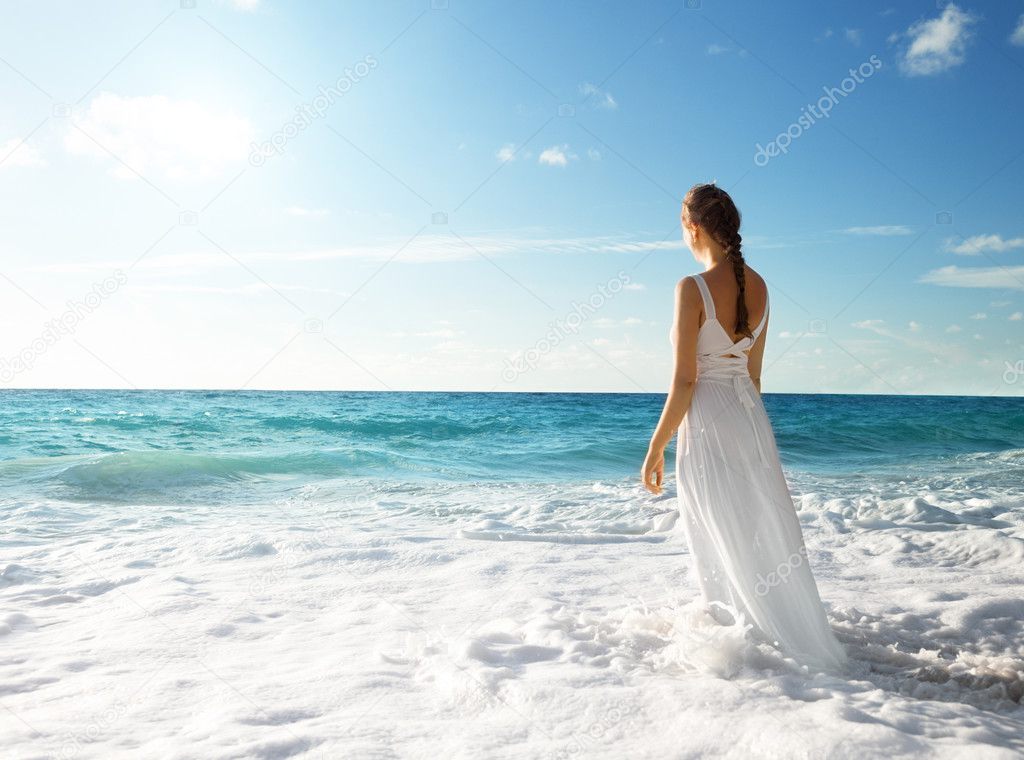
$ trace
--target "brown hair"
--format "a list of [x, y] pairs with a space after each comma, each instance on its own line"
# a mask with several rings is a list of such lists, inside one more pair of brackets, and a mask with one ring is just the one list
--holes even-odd
[[741, 215], [732, 199], [726, 191], [713, 184], [697, 184], [690, 189], [683, 202], [688, 223], [700, 225], [724, 250], [727, 258], [732, 264], [739, 289], [737, 299], [737, 315], [735, 333], [752, 337], [749, 322], [749, 317], [745, 301], [745, 264], [741, 248], [742, 240], [740, 233]]

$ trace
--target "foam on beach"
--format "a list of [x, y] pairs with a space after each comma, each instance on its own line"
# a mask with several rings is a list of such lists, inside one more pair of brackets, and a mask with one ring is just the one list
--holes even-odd
[[[808, 429], [807, 410], [840, 416], [864, 406], [864, 425], [877, 426], [877, 405], [794, 400], [797, 417], [778, 416], [779, 439], [799, 464], [786, 470], [829, 621], [851, 657], [846, 673], [815, 672], [756, 639], [742, 617], [700, 603], [669, 480], [663, 496], [646, 495], [635, 482], [636, 453], [614, 448], [634, 433], [600, 415], [607, 398], [496, 399], [390, 400], [384, 414], [373, 394], [337, 400], [345, 415], [312, 410], [320, 396], [193, 394], [107, 396], [83, 393], [5, 409], [24, 433], [5, 444], [0, 499], [0, 743], [5, 758], [632, 757], [1017, 757], [1024, 753], [1024, 605], [1019, 591], [1024, 574], [1024, 457], [1011, 440], [1018, 420], [999, 405], [985, 431], [966, 426], [949, 452], [947, 435], [910, 445], [941, 408], [913, 400], [893, 416], [896, 431], [887, 466], [877, 446], [858, 455], [859, 427], [837, 442]], [[449, 438], [446, 457], [433, 457], [434, 431]], [[588, 452], [572, 449], [587, 424]], [[417, 407], [432, 427], [407, 421]], [[971, 451], [983, 433], [992, 451]], [[141, 439], [162, 448], [132, 450]], [[857, 470], [838, 466], [861, 455]], [[619, 408], [648, 401], [623, 397]]]

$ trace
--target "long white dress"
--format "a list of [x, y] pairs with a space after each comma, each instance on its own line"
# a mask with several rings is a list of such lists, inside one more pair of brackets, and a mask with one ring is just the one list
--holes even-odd
[[678, 432], [676, 470], [680, 515], [705, 603], [718, 618], [725, 604], [753, 625], [753, 633], [805, 665], [832, 670], [841, 669], [848, 657], [829, 625], [808, 561], [798, 517], [781, 467], [774, 435], [760, 395], [748, 374], [748, 353], [767, 322], [768, 308], [752, 335], [735, 343], [717, 319], [713, 300], [702, 276], [695, 276], [707, 313], [697, 338], [697, 378], [691, 403]]

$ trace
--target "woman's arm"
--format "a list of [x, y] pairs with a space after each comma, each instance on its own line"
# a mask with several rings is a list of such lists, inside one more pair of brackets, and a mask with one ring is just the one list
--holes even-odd
[[748, 371], [753, 382], [759, 393], [761, 392], [761, 375], [763, 358], [768, 330], [768, 322], [770, 319], [770, 313], [765, 321], [765, 325], [750, 351], [748, 362]]
[[664, 450], [681, 424], [690, 404], [696, 380], [696, 345], [702, 301], [697, 284], [688, 277], [681, 280], [676, 286], [674, 323], [675, 347], [672, 383], [658, 424], [653, 434], [642, 470], [642, 479], [645, 488], [655, 494], [660, 494], [664, 473]]

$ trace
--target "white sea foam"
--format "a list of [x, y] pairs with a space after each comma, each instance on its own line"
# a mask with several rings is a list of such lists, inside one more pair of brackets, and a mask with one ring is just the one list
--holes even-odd
[[341, 757], [839, 757], [892, 756], [1010, 758], [1024, 753], [1024, 606], [1019, 593], [1024, 555], [1024, 506], [1017, 491], [929, 489], [926, 482], [839, 485], [807, 477], [793, 483], [812, 564], [835, 631], [852, 656], [845, 675], [814, 673], [749, 635], [744, 620], [706, 610], [698, 598], [671, 497], [647, 498], [631, 483], [541, 485], [337, 482], [297, 487], [277, 503], [189, 506], [36, 502], [7, 510], [0, 576], [0, 698], [7, 709], [0, 731], [4, 757], [332, 758]]

